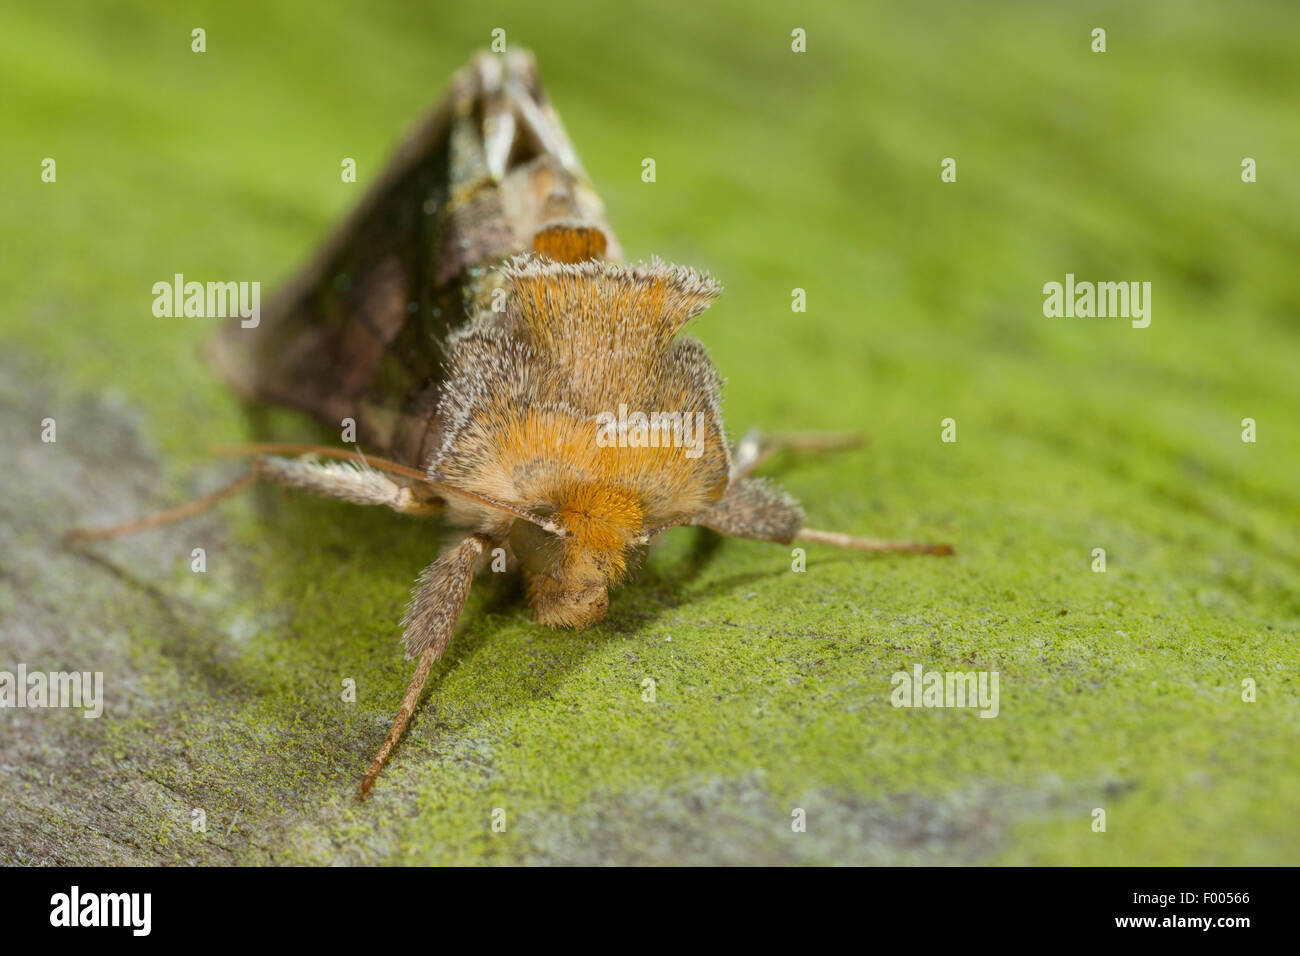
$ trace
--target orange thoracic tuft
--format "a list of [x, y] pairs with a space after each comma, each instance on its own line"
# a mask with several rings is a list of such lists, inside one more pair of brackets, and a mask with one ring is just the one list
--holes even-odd
[[657, 262], [647, 266], [624, 266], [599, 261], [565, 264], [519, 256], [504, 270], [511, 282], [510, 312], [527, 338], [553, 365], [572, 374], [584, 400], [607, 406], [628, 383], [643, 380], [665, 354], [673, 337], [694, 317], [704, 311], [721, 289], [712, 279], [693, 270]]
[[[551, 626], [584, 627], [600, 619], [608, 606], [607, 588], [625, 579], [629, 555], [646, 531], [693, 517], [711, 507], [728, 486], [730, 463], [718, 405], [721, 381], [703, 345], [677, 333], [717, 295], [720, 287], [704, 274], [662, 263], [628, 266], [605, 261], [558, 262], [541, 256], [518, 256], [505, 265], [510, 294], [505, 312], [483, 310], [448, 342], [447, 374], [439, 405], [443, 444], [430, 466], [431, 477], [492, 500], [546, 516], [565, 532], [548, 541], [549, 531], [512, 526], [511, 514], [453, 495], [445, 501], [449, 518], [491, 536], [506, 536], [527, 577], [529, 592], [538, 621]], [[611, 429], [610, 420], [629, 411], [661, 424], [656, 432]], [[676, 421], [679, 429], [664, 441], [663, 421]]]
[[[439, 408], [444, 441], [430, 468], [431, 476], [469, 491], [523, 508], [560, 511], [572, 490], [588, 486], [620, 491], [634, 507], [646, 530], [707, 509], [726, 489], [729, 461], [718, 405], [721, 381], [702, 344], [676, 334], [718, 294], [718, 284], [696, 271], [662, 264], [625, 266], [603, 261], [560, 263], [533, 256], [520, 256], [505, 267], [511, 294], [506, 312], [483, 312], [449, 341], [448, 373]], [[599, 421], [626, 408], [640, 413], [676, 415], [694, 427], [688, 442], [633, 441], [611, 445]], [[448, 517], [489, 534], [506, 532], [510, 518], [464, 501], [448, 500]]]

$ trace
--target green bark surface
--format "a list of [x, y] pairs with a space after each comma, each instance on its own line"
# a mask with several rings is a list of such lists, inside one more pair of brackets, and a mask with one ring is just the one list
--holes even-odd
[[[786, 863], [1284, 864], [1300, 860], [1299, 787], [1300, 519], [1300, 221], [1298, 10], [1279, 4], [948, 4], [905, 12], [824, 3], [805, 13], [760, 3], [510, 3], [452, 14], [436, 3], [325, 10], [317, 3], [7, 4], [0, 22], [0, 414], [0, 669], [103, 671], [106, 711], [0, 710], [0, 863]], [[450, 538], [441, 525], [262, 488], [186, 525], [71, 551], [57, 542], [65, 527], [118, 522], [212, 489], [238, 472], [206, 451], [265, 429], [283, 440], [319, 440], [320, 430], [292, 413], [246, 408], [216, 381], [199, 354], [213, 321], [154, 317], [151, 285], [171, 277], [262, 281], [265, 298], [355, 201], [403, 133], [494, 28], [537, 53], [544, 79], [628, 252], [711, 269], [727, 292], [694, 326], [725, 376], [728, 429], [863, 431], [870, 444], [835, 456], [776, 459], [766, 470], [806, 504], [811, 526], [871, 536], [953, 541], [956, 558], [873, 557], [809, 545], [806, 573], [793, 573], [790, 548], [672, 531], [598, 626], [579, 634], [541, 630], [507, 582], [478, 585], [406, 739], [367, 804], [353, 794], [410, 678], [397, 627], [413, 579]], [[1000, 673], [1000, 714], [891, 706], [891, 674], [913, 668]], [[1077, 279], [1152, 282], [1152, 323], [1043, 316], [1043, 284]], [[360, 184], [340, 182], [342, 158], [356, 158]], [[1107, 53], [1090, 52], [1092, 28], [1107, 29]], [[939, 181], [944, 157], [957, 159], [957, 183]], [[192, 28], [206, 29], [207, 53], [190, 52]], [[1241, 181], [1242, 158], [1257, 160], [1258, 183]], [[189, 570], [194, 547], [206, 549], [207, 573]], [[791, 52], [793, 28], [807, 30], [807, 53]], [[44, 157], [57, 160], [57, 182], [40, 181]], [[43, 418], [57, 420], [57, 442], [41, 442]], [[791, 312], [792, 289], [806, 289], [807, 312]], [[956, 420], [957, 442], [939, 440], [943, 419]]]

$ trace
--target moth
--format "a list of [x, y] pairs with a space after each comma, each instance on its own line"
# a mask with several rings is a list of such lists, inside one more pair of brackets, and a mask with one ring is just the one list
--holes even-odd
[[[721, 379], [702, 343], [679, 334], [722, 290], [710, 275], [661, 261], [625, 265], [617, 237], [526, 52], [480, 54], [454, 76], [444, 100], [409, 136], [359, 206], [269, 306], [254, 329], [233, 322], [214, 338], [210, 357], [217, 371], [248, 398], [296, 408], [336, 427], [349, 418], [356, 424], [357, 448], [256, 443], [233, 451], [253, 457], [249, 472], [215, 493], [152, 516], [115, 527], [70, 532], [72, 539], [110, 538], [167, 524], [199, 513], [258, 480], [416, 517], [439, 516], [463, 534], [418, 575], [402, 624], [407, 658], [419, 661], [389, 733], [361, 782], [361, 797], [369, 792], [412, 718], [431, 670], [451, 640], [475, 575], [496, 555], [521, 575], [536, 622], [554, 628], [585, 628], [603, 619], [610, 594], [654, 538], [675, 526], [696, 525], [730, 536], [788, 544], [797, 540], [871, 551], [951, 553], [947, 545], [869, 540], [805, 528], [799, 503], [753, 471], [780, 449], [828, 449], [848, 443], [834, 436], [761, 437], [753, 432], [729, 449], [719, 408]], [[684, 422], [696, 425], [691, 443], [681, 441]]]

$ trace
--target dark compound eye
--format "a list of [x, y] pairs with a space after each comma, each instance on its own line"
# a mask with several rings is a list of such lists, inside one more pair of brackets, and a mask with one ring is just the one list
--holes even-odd
[[[516, 520], [512, 525], [509, 536], [511, 548], [523, 568], [534, 574], [549, 575], [556, 569], [562, 552], [563, 542], [561, 538], [530, 522], [523, 520]], [[534, 513], [541, 515], [554, 514], [553, 509], [543, 507], [534, 509]]]

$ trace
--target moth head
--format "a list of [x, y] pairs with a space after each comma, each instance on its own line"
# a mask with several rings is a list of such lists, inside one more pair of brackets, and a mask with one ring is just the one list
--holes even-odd
[[509, 537], [512, 550], [525, 573], [529, 598], [539, 623], [552, 627], [584, 628], [601, 620], [609, 607], [608, 589], [624, 580], [644, 541], [641, 506], [633, 495], [609, 483], [576, 484], [560, 490], [554, 502], [541, 504], [529, 510], [550, 520], [561, 532], [553, 532], [533, 521], [514, 521]]

